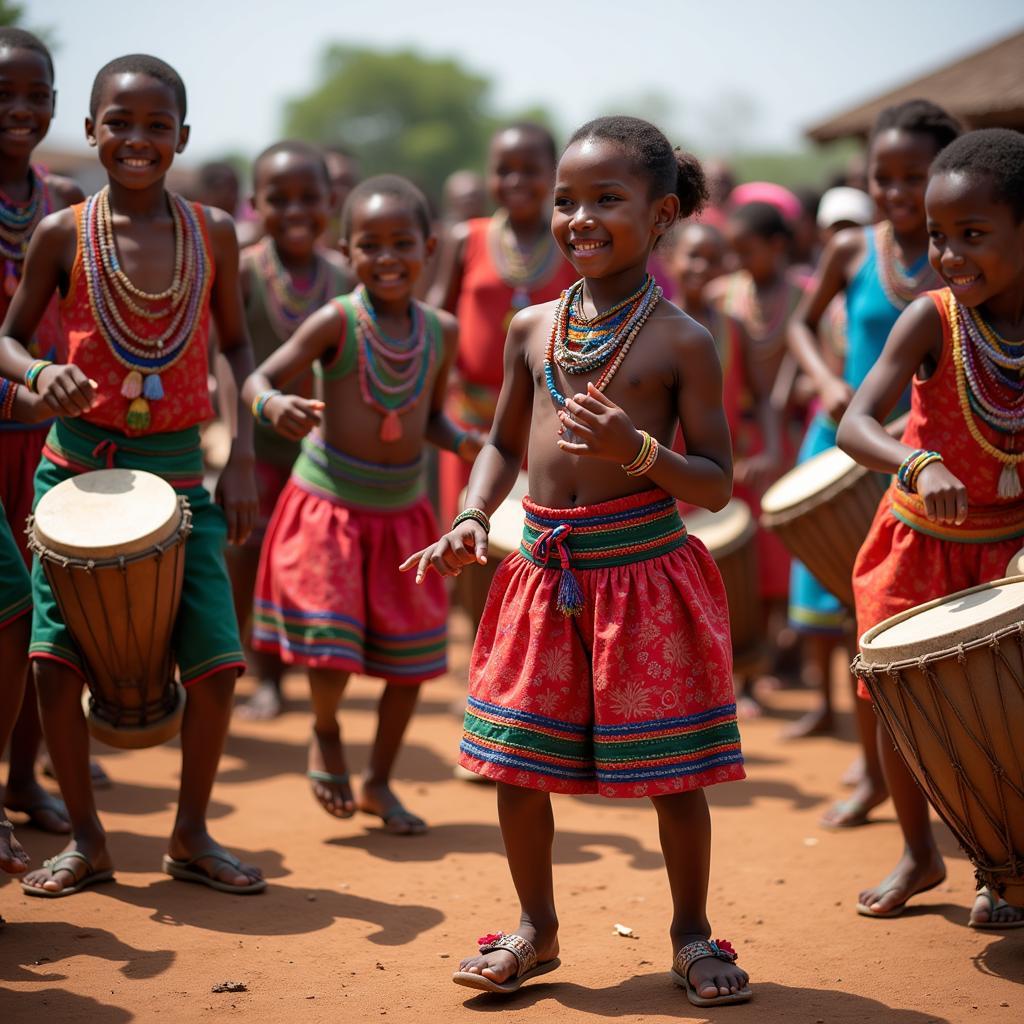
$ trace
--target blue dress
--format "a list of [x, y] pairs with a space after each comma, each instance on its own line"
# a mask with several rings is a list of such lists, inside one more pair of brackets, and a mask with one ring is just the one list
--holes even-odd
[[[847, 330], [847, 349], [843, 378], [855, 391], [880, 356], [890, 332], [903, 309], [890, 302], [881, 282], [874, 226], [865, 227], [865, 259], [845, 290]], [[850, 613], [833, 594], [821, 585], [802, 563], [794, 560], [791, 570], [789, 616], [790, 624], [799, 631], [840, 635]], [[825, 412], [819, 412], [808, 427], [798, 455], [798, 464], [835, 445], [837, 426]], [[906, 272], [916, 276], [928, 258], [926, 253]], [[896, 413], [905, 411], [904, 402]]]

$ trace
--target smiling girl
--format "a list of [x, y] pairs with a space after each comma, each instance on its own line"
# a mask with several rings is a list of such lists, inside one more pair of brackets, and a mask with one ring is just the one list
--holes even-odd
[[[552, 793], [651, 798], [657, 812], [673, 902], [670, 935], [674, 979], [699, 1006], [747, 1000], [751, 991], [728, 943], [711, 942], [706, 902], [712, 836], [704, 787], [744, 777], [732, 690], [728, 613], [722, 580], [704, 545], [687, 535], [675, 501], [720, 510], [730, 498], [732, 467], [718, 356], [708, 331], [664, 299], [646, 266], [654, 246], [677, 220], [698, 210], [707, 192], [697, 159], [673, 150], [661, 131], [640, 118], [614, 117], [595, 120], [578, 129], [558, 164], [551, 227], [560, 249], [582, 277], [556, 301], [528, 308], [512, 318], [505, 348], [504, 380], [489, 441], [474, 464], [465, 502], [449, 533], [402, 564], [424, 583], [487, 560], [489, 517], [507, 495], [529, 450], [529, 493], [522, 546], [497, 570], [474, 646], [460, 764], [497, 782], [499, 820], [522, 915], [514, 933], [486, 935], [478, 955], [463, 961], [455, 983], [495, 992], [514, 992], [526, 979], [558, 968], [559, 939], [552, 880]], [[687, 455], [670, 450], [680, 425]]]

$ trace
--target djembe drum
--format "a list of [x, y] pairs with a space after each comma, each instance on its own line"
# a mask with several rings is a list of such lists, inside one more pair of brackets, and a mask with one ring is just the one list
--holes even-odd
[[764, 493], [761, 503], [761, 524], [779, 536], [786, 548], [830, 591], [852, 610], [854, 604], [851, 577], [856, 556], [867, 535], [878, 505], [888, 485], [887, 477], [863, 468], [838, 448], [832, 447], [812, 457], [784, 475]]
[[757, 570], [756, 523], [749, 507], [739, 499], [732, 499], [721, 511], [713, 512], [702, 509], [688, 510], [684, 517], [688, 531], [703, 542], [716, 562], [723, 579], [728, 601], [734, 665], [739, 671], [759, 661], [762, 654], [764, 622]]
[[184, 691], [175, 679], [171, 637], [182, 591], [186, 540], [192, 525], [187, 501], [160, 477], [145, 472], [115, 469], [85, 473], [61, 482], [41, 498], [29, 523], [30, 546], [40, 560], [63, 618], [82, 655], [89, 690], [84, 699], [91, 735], [115, 747], [134, 748], [158, 745], [178, 734], [184, 709]]
[[1015, 577], [968, 589], [889, 618], [865, 633], [852, 669], [866, 686], [902, 757], [938, 814], [942, 817], [974, 864], [977, 878], [1013, 904], [1024, 907], [1024, 695], [1024, 577]]

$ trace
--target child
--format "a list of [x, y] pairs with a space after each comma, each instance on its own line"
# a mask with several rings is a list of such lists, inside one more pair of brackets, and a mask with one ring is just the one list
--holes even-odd
[[[317, 246], [330, 216], [331, 188], [323, 155], [318, 148], [302, 142], [284, 141], [265, 149], [253, 163], [253, 207], [262, 222], [265, 237], [240, 256], [240, 277], [248, 330], [257, 364], [265, 360], [313, 313], [333, 297], [349, 291], [353, 282], [340, 254]], [[259, 554], [271, 514], [298, 454], [298, 444], [259, 424], [255, 431], [256, 476], [259, 487], [259, 518], [246, 543], [227, 551], [239, 623], [250, 619]], [[252, 651], [252, 668], [259, 682], [256, 693], [241, 709], [244, 718], [273, 719], [281, 711], [281, 662], [268, 653]], [[308, 374], [299, 384], [299, 392], [310, 398], [312, 381]]]
[[[35, 228], [43, 217], [84, 198], [72, 181], [46, 173], [31, 164], [33, 151], [47, 134], [54, 112], [55, 95], [52, 58], [46, 46], [32, 34], [16, 28], [0, 28], [0, 122], [10, 127], [0, 133], [0, 256], [2, 260], [2, 284], [0, 288], [0, 320], [4, 316], [20, 279], [25, 253]], [[41, 737], [34, 686], [29, 682], [11, 741], [10, 772], [5, 795], [0, 788], [0, 804], [26, 814], [33, 825], [48, 832], [67, 833], [71, 828], [62, 802], [44, 790], [35, 777], [35, 764]], [[30, 562], [24, 525], [32, 507], [32, 478], [38, 464], [49, 422], [23, 422], [7, 419], [0, 423], [0, 499], [5, 507], [14, 540], [27, 566]], [[47, 306], [32, 342], [33, 354], [55, 359], [61, 341], [56, 299]]]
[[[446, 244], [430, 301], [456, 314], [461, 334], [448, 415], [462, 428], [481, 440], [490, 428], [502, 379], [502, 350], [511, 316], [526, 306], [556, 298], [576, 277], [553, 243], [548, 225], [548, 212], [556, 160], [554, 140], [546, 129], [537, 124], [523, 123], [500, 129], [491, 140], [488, 157], [487, 184], [497, 212], [490, 218], [473, 219], [453, 228], [450, 246]], [[455, 456], [440, 455], [440, 508], [443, 521], [452, 518], [469, 477], [469, 465]]]
[[[674, 907], [671, 933], [674, 978], [697, 1006], [746, 1001], [751, 993], [728, 942], [712, 942], [705, 906], [710, 862], [710, 821], [703, 787], [744, 777], [732, 690], [728, 614], [721, 577], [703, 544], [686, 536], [675, 499], [718, 510], [730, 497], [731, 461], [719, 363], [709, 333], [666, 301], [646, 269], [651, 250], [678, 218], [693, 213], [707, 193], [697, 160], [673, 150], [659, 129], [637, 118], [611, 117], [589, 122], [575, 133], [557, 168], [552, 231], [560, 248], [584, 277], [557, 301], [529, 308], [513, 318], [505, 351], [505, 374], [491, 436], [474, 467], [464, 507], [447, 535], [403, 563], [424, 581], [431, 567], [445, 577], [486, 559], [488, 516], [510, 491], [528, 444], [530, 485], [523, 544], [497, 571], [474, 647], [461, 765], [497, 782], [499, 820], [522, 913], [515, 934], [486, 936], [478, 956], [463, 961], [455, 983], [496, 992], [514, 992], [524, 980], [559, 967], [551, 862], [553, 827], [550, 793], [598, 793], [611, 797], [650, 796], [657, 812]], [[687, 455], [668, 448], [681, 422]]]
[[[1024, 430], [1024, 384], [1018, 371], [1024, 340], [1024, 136], [1009, 130], [991, 129], [965, 134], [945, 148], [933, 162], [926, 195], [929, 260], [945, 287], [914, 300], [899, 318], [883, 350], [853, 398], [839, 428], [839, 444], [868, 468], [900, 476], [881, 504], [855, 565], [853, 582], [860, 633], [900, 611], [1003, 576], [1024, 535], [1020, 435]], [[859, 896], [857, 912], [872, 917], [893, 917], [902, 912], [909, 899], [942, 883], [945, 867], [931, 832], [927, 801], [888, 737], [880, 741], [885, 772], [905, 841], [904, 853], [891, 874]], [[1006, 928], [1024, 925], [1024, 909], [1011, 907], [983, 887], [969, 918], [973, 927]], [[912, 393], [910, 419], [900, 442], [881, 427], [910, 384]]]
[[[839, 231], [826, 247], [813, 286], [795, 312], [788, 329], [791, 348], [816, 390], [821, 407], [809, 427], [799, 454], [801, 461], [835, 445], [837, 424], [855, 388], [859, 386], [880, 355], [885, 340], [900, 313], [915, 296], [941, 283], [928, 263], [928, 237], [924, 201], [928, 169], [936, 154], [959, 134], [959, 126], [945, 111], [928, 101], [916, 100], [885, 109], [875, 123], [869, 146], [869, 188], [883, 220], [876, 225]], [[804, 634], [808, 670], [822, 689], [822, 704], [797, 726], [805, 735], [831, 728], [831, 691], [829, 667], [833, 650], [843, 639], [848, 610], [801, 565], [795, 564], [791, 580], [790, 623]], [[868, 706], [857, 702], [858, 728], [865, 768], [851, 796], [828, 809], [822, 823], [830, 827], [855, 827], [867, 822], [870, 811], [886, 799], [887, 791], [875, 742], [878, 727]], [[839, 294], [845, 297], [847, 350], [841, 374], [837, 373], [817, 339], [826, 310]]]
[[[333, 817], [350, 818], [357, 810], [336, 715], [349, 674], [364, 672], [387, 680], [380, 702], [378, 730], [357, 808], [381, 818], [390, 833], [419, 834], [427, 828], [421, 818], [404, 808], [389, 786], [392, 770], [422, 682], [446, 672], [446, 599], [439, 580], [423, 593], [396, 572], [400, 553], [436, 534], [436, 521], [425, 493], [423, 441], [476, 454], [442, 412], [448, 373], [458, 340], [455, 318], [412, 300], [414, 284], [435, 245], [427, 204], [419, 190], [400, 177], [369, 178], [352, 191], [342, 217], [342, 244], [361, 287], [317, 312], [248, 379], [245, 394], [257, 416], [294, 441], [310, 432], [269, 524], [257, 580], [253, 646], [308, 669], [314, 714], [308, 769], [316, 799]], [[323, 403], [274, 390], [313, 367], [318, 375]]]
[[[164, 62], [145, 54], [111, 60], [96, 76], [85, 131], [108, 176], [109, 185], [86, 202], [44, 219], [29, 245], [24, 278], [4, 322], [0, 342], [0, 372], [25, 381], [60, 417], [51, 430], [35, 480], [35, 500], [73, 474], [110, 465], [159, 473], [189, 497], [193, 518], [174, 644], [182, 682], [190, 689], [181, 733], [182, 769], [178, 811], [163, 869], [174, 877], [234, 893], [255, 893], [266, 887], [258, 869], [243, 864], [213, 840], [206, 827], [207, 805], [228, 726], [235, 678], [244, 667], [222, 552], [226, 532], [236, 544], [248, 534], [255, 511], [251, 427], [243, 423], [217, 489], [228, 525], [203, 488], [197, 424], [210, 417], [206, 343], [212, 313], [222, 347], [240, 385], [252, 364], [237, 282], [237, 248], [232, 220], [225, 214], [189, 204], [164, 190], [167, 171], [188, 140], [185, 87], [177, 73]], [[33, 566], [33, 624], [30, 651], [50, 753], [72, 823], [72, 843], [42, 869], [24, 876], [24, 891], [35, 896], [66, 896], [112, 877], [112, 862], [95, 806], [87, 768], [88, 736], [81, 706], [83, 666], [37, 559]], [[67, 363], [34, 360], [26, 349], [53, 294], [59, 290]]]
[[[778, 383], [786, 368], [785, 325], [804, 289], [805, 281], [788, 266], [792, 230], [777, 206], [770, 202], [752, 201], [733, 209], [727, 224], [728, 239], [741, 269], [716, 281], [709, 287], [711, 301], [744, 325], [747, 343], [749, 399], [733, 442], [737, 458], [735, 492], [759, 518], [761, 494], [792, 464], [793, 444], [789, 438], [788, 396], [779, 396]], [[761, 593], [765, 603], [766, 629], [774, 650], [774, 671], [780, 670], [795, 645], [783, 626], [791, 558], [778, 537], [760, 527], [758, 531], [758, 560]], [[779, 452], [771, 453], [755, 412], [759, 403], [772, 402], [782, 422]], [[760, 182], [733, 191], [775, 198], [777, 191], [791, 200], [791, 206], [798, 209], [799, 203], [789, 191]], [[741, 712], [755, 717], [762, 712], [753, 691], [748, 686], [740, 696]]]

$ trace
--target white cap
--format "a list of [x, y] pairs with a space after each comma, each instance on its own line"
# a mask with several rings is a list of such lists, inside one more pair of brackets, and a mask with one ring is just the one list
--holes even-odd
[[819, 203], [817, 213], [817, 224], [820, 229], [827, 229], [842, 221], [849, 221], [855, 224], [868, 225], [874, 222], [876, 215], [874, 202], [868, 194], [856, 188], [841, 186], [826, 190]]

